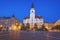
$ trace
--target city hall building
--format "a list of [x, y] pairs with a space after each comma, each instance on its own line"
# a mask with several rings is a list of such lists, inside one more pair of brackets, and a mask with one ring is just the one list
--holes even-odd
[[32, 6], [30, 10], [30, 16], [24, 18], [23, 22], [25, 26], [28, 22], [30, 25], [34, 25], [37, 24], [39, 27], [43, 25], [44, 21], [44, 20], [42, 16], [35, 16], [35, 11], [33, 3]]

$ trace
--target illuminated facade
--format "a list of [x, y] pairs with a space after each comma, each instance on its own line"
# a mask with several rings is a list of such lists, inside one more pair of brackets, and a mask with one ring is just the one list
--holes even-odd
[[[17, 22], [19, 20], [15, 19], [14, 15], [11, 17], [1, 17], [0, 20], [0, 27], [4, 27], [3, 28], [2, 30], [11, 29], [13, 24], [16, 24], [16, 22], [19, 23], [20, 25], [20, 22]], [[13, 25], [13, 27], [14, 27], [14, 26]]]
[[60, 33], [60, 30], [58, 30], [54, 29], [56, 30], [52, 30], [52, 28], [58, 25], [60, 25], [60, 19], [58, 20], [54, 23], [44, 23], [45, 28], [46, 28], [50, 31], [55, 31], [55, 32], [59, 31]]
[[45, 29], [46, 27], [49, 31], [53, 28], [51, 27], [54, 27], [54, 23], [44, 23]]
[[54, 23], [54, 26], [59, 25], [60, 25], [60, 19], [58, 20]]
[[25, 18], [24, 17], [23, 23], [26, 25], [28, 23], [31, 25], [35, 25], [36, 24], [40, 26], [42, 26], [44, 22], [43, 18], [41, 17], [43, 16], [35, 16], [35, 11], [33, 3], [30, 11], [30, 16], [29, 16]]

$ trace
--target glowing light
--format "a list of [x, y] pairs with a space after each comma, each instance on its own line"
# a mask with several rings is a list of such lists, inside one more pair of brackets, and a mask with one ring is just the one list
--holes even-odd
[[[21, 25], [17, 23], [16, 24], [12, 24], [12, 27], [9, 29], [14, 30], [20, 30], [22, 25]], [[17, 27], [17, 25], [18, 25], [18, 26]]]
[[0, 27], [4, 26], [0, 24]]
[[9, 27], [9, 30], [11, 30], [11, 27]]

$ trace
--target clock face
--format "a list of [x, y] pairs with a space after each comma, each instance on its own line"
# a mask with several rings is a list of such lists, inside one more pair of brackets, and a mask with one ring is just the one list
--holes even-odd
[[33, 14], [33, 11], [32, 12]]

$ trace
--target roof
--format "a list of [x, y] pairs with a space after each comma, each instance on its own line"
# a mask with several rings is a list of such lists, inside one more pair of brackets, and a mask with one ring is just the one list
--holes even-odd
[[[41, 19], [43, 17], [41, 16], [35, 16], [35, 18], [37, 18]], [[25, 17], [24, 19], [29, 19], [31, 17], [27, 16], [29, 17]]]
[[10, 17], [0, 17], [0, 19], [10, 19]]
[[15, 17], [13, 13], [12, 17]]

